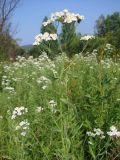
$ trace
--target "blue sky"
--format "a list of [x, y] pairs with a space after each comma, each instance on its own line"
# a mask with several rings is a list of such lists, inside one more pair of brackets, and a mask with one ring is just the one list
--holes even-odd
[[116, 11], [120, 11], [120, 0], [21, 0], [21, 3], [19, 7], [15, 12], [15, 13], [12, 19], [13, 27], [18, 26], [17, 28], [17, 32], [14, 36], [15, 38], [19, 38], [20, 39], [19, 44], [22, 45], [30, 44], [34, 42], [34, 39], [35, 35], [39, 33], [42, 20], [43, 20], [44, 16], [48, 16], [52, 13], [58, 11], [60, 11], [64, 9], [68, 9], [68, 10], [85, 16], [85, 20], [79, 24], [78, 31], [84, 34], [91, 34], [94, 32], [94, 28], [95, 22], [101, 14], [108, 15], [106, 14], [111, 14]]

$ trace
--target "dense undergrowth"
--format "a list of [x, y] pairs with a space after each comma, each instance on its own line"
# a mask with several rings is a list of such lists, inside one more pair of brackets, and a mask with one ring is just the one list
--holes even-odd
[[34, 60], [31, 56], [27, 59], [19, 56], [17, 61], [13, 63], [1, 63], [0, 66], [0, 139], [0, 159], [5, 160], [114, 160], [120, 160], [120, 82], [120, 65], [119, 61], [116, 63], [109, 59], [102, 60], [98, 62], [95, 55], [91, 55], [87, 57], [83, 57], [79, 55], [75, 55], [72, 59], [67, 58], [64, 54], [52, 61], [44, 54]]

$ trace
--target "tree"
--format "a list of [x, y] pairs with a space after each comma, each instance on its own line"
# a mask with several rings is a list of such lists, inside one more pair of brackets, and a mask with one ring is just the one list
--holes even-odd
[[105, 19], [104, 15], [101, 15], [96, 22], [95, 31], [96, 29], [96, 34], [99, 36], [104, 36], [106, 31], [105, 28], [106, 28], [105, 25]]
[[100, 37], [106, 37], [106, 40], [117, 48], [120, 48], [120, 44], [119, 46], [120, 42], [120, 13], [118, 12], [116, 12], [111, 15], [107, 15], [105, 18], [103, 15], [99, 17], [97, 21], [96, 22], [96, 35]]
[[0, 0], [0, 34], [2, 32], [6, 32], [6, 30], [8, 30], [10, 22], [9, 23], [10, 18], [14, 12], [18, 5], [20, 1], [21, 0]]
[[116, 33], [116, 30], [117, 32], [120, 27], [120, 13], [118, 12], [113, 13], [112, 15], [108, 15], [105, 20], [106, 32], [106, 33], [111, 32], [112, 33]]
[[10, 33], [11, 25], [10, 19], [18, 5], [20, 1], [21, 0], [0, 0], [0, 57], [9, 58], [7, 57], [12, 58], [10, 57], [15, 58], [15, 54], [16, 50], [18, 48], [18, 44], [17, 46], [15, 39], [14, 41]]

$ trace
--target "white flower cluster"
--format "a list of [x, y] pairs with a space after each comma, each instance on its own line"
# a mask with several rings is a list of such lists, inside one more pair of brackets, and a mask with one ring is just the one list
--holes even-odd
[[18, 125], [17, 127], [16, 125], [16, 130], [21, 130], [21, 135], [24, 136], [26, 135], [28, 128], [29, 130], [29, 127], [30, 123], [29, 125], [28, 120], [23, 120], [25, 121], [21, 121]]
[[120, 137], [120, 130], [119, 132], [115, 126], [111, 126], [110, 129], [110, 131], [106, 133], [111, 137]]
[[2, 78], [2, 83], [3, 89], [4, 91], [12, 94], [16, 94], [14, 87], [12, 87], [10, 86], [11, 80], [9, 79], [8, 78], [5, 74]]
[[[105, 137], [103, 130], [102, 132], [101, 129], [97, 128], [97, 130], [95, 127], [93, 131], [95, 132], [88, 131], [90, 132], [86, 132], [87, 135], [91, 137], [99, 136], [101, 139], [104, 139]], [[120, 136], [120, 130], [119, 132], [115, 126], [111, 126], [110, 129], [109, 133], [108, 131], [107, 134], [108, 135], [111, 137], [119, 138]]]
[[91, 35], [88, 35], [81, 37], [80, 41], [81, 40], [89, 41], [87, 40], [91, 39], [95, 39], [95, 36]]
[[39, 84], [43, 84], [42, 88], [43, 90], [47, 88], [48, 84], [50, 84], [51, 81], [47, 78], [44, 76], [39, 77], [41, 78], [37, 78], [37, 83]]
[[60, 21], [64, 23], [67, 23], [78, 22], [84, 19], [84, 16], [82, 16], [79, 14], [77, 14], [70, 12], [66, 9], [65, 10], [58, 12], [52, 13], [50, 19], [48, 21], [44, 22], [43, 21], [43, 26], [47, 26], [49, 24], [54, 22], [55, 21]]
[[41, 112], [45, 109], [44, 108], [40, 106], [41, 107], [37, 107], [36, 110], [36, 112]]
[[111, 54], [113, 50], [113, 46], [111, 44], [107, 43], [104, 49], [107, 53], [107, 55]]
[[111, 44], [107, 43], [105, 47], [106, 47], [107, 50], [112, 50], [113, 49]]
[[43, 26], [46, 26], [54, 22], [54, 19], [50, 19], [42, 23]]
[[56, 111], [57, 111], [55, 107], [57, 106], [57, 104], [54, 100], [50, 100], [49, 102], [51, 111], [54, 113], [56, 113]]
[[37, 79], [37, 83], [43, 83], [41, 82], [48, 83], [51, 81], [49, 79], [44, 76], [41, 76], [41, 77]]
[[93, 137], [98, 136], [102, 139], [104, 139], [105, 138], [103, 130], [102, 132], [101, 129], [97, 128], [96, 128], [95, 127], [93, 131], [95, 132], [90, 132], [90, 131], [86, 133], [88, 136]]
[[18, 116], [20, 116], [28, 112], [28, 109], [22, 106], [20, 107], [16, 107], [13, 112], [12, 115], [11, 119], [14, 119]]
[[53, 33], [55, 34], [51, 34], [47, 32], [43, 33], [42, 35], [42, 33], [38, 34], [35, 38], [35, 43], [34, 41], [33, 45], [38, 45], [43, 41], [48, 41], [53, 40], [53, 41], [57, 40], [58, 36], [57, 38], [57, 34]]
[[2, 85], [7, 86], [9, 86], [10, 82], [10, 81], [6, 75], [5, 74], [2, 78]]
[[8, 91], [10, 93], [14, 93], [15, 94], [16, 93], [14, 88], [12, 87], [6, 86], [5, 88], [4, 86], [4, 91]]

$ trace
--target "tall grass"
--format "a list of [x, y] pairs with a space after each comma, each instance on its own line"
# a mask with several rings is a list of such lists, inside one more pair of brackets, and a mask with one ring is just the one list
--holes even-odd
[[[68, 59], [64, 54], [51, 61], [45, 54], [35, 59], [30, 56], [28, 60], [19, 56], [17, 62], [6, 64], [1, 63], [0, 78], [1, 85], [0, 86], [0, 159], [5, 160], [107, 160], [120, 159], [120, 137], [110, 136], [107, 133], [114, 124], [119, 131], [120, 127], [120, 63], [115, 63], [111, 60], [105, 60], [98, 63], [95, 56], [83, 57], [79, 55], [75, 55], [72, 59]], [[86, 133], [90, 131], [92, 132], [96, 128], [101, 129], [104, 133], [104, 138], [100, 137], [100, 135], [90, 136]], [[16, 113], [16, 118], [11, 118], [16, 107], [22, 107], [28, 108], [28, 112]], [[16, 129], [20, 122], [26, 120], [28, 121], [30, 127]], [[25, 133], [22, 136], [21, 133]]]

